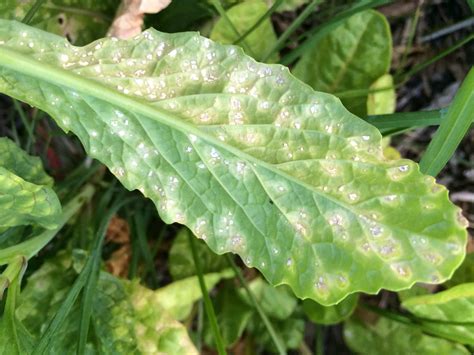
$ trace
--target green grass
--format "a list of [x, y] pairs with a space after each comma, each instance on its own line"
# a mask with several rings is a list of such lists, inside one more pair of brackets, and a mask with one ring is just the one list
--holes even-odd
[[429, 145], [420, 162], [420, 169], [427, 174], [435, 176], [441, 171], [454, 153], [463, 138], [473, 122], [474, 117], [473, 113], [474, 103], [474, 69], [471, 69], [458, 91], [446, 115]]
[[[42, 335], [34, 345], [33, 354], [48, 354], [68, 322], [73, 307], [79, 307], [77, 353], [88, 353], [88, 343], [95, 338], [93, 302], [98, 293], [98, 278], [111, 248], [103, 243], [112, 216], [120, 214], [128, 223], [131, 241], [128, 279], [139, 279], [141, 284], [154, 290], [176, 281], [170, 278], [167, 257], [178, 228], [174, 226], [166, 226], [156, 215], [155, 206], [143, 199], [138, 193], [126, 191], [103, 165], [86, 157], [78, 140], [72, 136], [60, 132], [44, 112], [32, 109], [13, 99], [12, 107], [5, 115], [10, 137], [28, 152], [42, 157], [46, 166], [51, 166], [51, 151], [60, 156], [61, 169], [50, 169], [56, 180], [55, 189], [64, 206], [59, 226], [53, 230], [41, 230], [29, 227], [18, 227], [0, 232], [0, 245], [9, 245], [0, 250], [0, 295], [10, 286], [8, 293], [16, 296], [0, 303], [0, 309], [12, 315], [21, 297], [19, 286], [9, 282], [22, 273], [28, 258], [30, 262], [24, 281], [47, 260], [55, 257], [58, 251], [78, 249], [89, 251], [86, 262], [64, 297], [57, 312], [47, 324]], [[386, 136], [404, 133], [417, 127], [440, 126], [421, 158], [420, 169], [428, 175], [437, 176], [450, 160], [466, 133], [474, 126], [474, 70], [471, 69], [451, 104], [445, 109], [421, 112], [400, 112], [392, 114], [370, 116], [363, 118]], [[315, 43], [346, 19], [358, 12], [388, 4], [393, 1], [380, 0], [325, 4], [320, 0], [312, 0], [293, 14], [294, 21], [286, 21], [284, 15], [275, 15], [283, 0], [276, 0], [251, 28], [241, 34], [227, 16], [227, 2], [211, 0], [212, 5], [233, 30], [237, 38], [234, 44], [242, 46], [252, 56], [251, 50], [244, 40], [266, 20], [272, 17], [287, 22], [275, 45], [265, 55], [266, 61], [277, 53], [282, 55], [281, 64], [293, 64]], [[196, 241], [190, 236], [189, 246], [202, 296], [184, 322], [199, 352], [209, 352], [212, 346], [206, 338], [205, 324], [209, 324], [218, 354], [226, 354], [219, 315], [213, 305], [213, 299], [220, 291], [219, 285], [213, 290], [207, 289], [204, 281], [203, 262], [196, 253]], [[249, 280], [260, 275], [254, 268], [244, 273], [229, 253], [226, 257], [236, 276], [231, 282], [242, 287], [256, 313], [255, 317], [250, 320], [237, 343], [227, 346], [230, 353], [237, 349], [251, 349], [257, 353], [269, 352], [259, 343], [262, 334], [252, 334], [252, 326], [262, 324], [278, 354], [287, 354], [288, 335], [280, 330], [277, 322], [266, 313], [248, 285]], [[377, 89], [351, 90], [335, 94], [341, 98], [358, 97], [390, 89], [397, 89], [429, 66], [470, 43], [474, 38], [471, 34], [425, 61], [404, 69], [416, 35], [415, 28], [424, 15], [418, 6], [399, 68], [394, 68], [395, 87]], [[427, 333], [431, 330], [423, 324], [430, 321], [400, 310], [394, 293], [385, 292], [391, 307], [385, 307], [378, 297], [366, 295], [359, 305], [358, 313], [372, 313]], [[308, 336], [312, 341], [311, 346], [316, 354], [327, 354], [332, 348], [325, 349], [325, 342], [334, 341], [333, 333], [336, 328], [317, 325], [305, 328], [315, 331]], [[22, 22], [31, 24], [46, 1], [37, 0], [26, 13]], [[446, 322], [446, 325], [468, 326], [473, 324], [464, 322]], [[307, 352], [308, 346], [304, 338], [299, 349]], [[292, 317], [303, 317], [298, 305]], [[213, 25], [211, 21], [201, 28], [204, 33]], [[65, 152], [74, 152], [73, 157], [67, 158]], [[18, 336], [25, 334], [19, 325]], [[443, 339], [444, 334], [430, 334]], [[317, 20], [317, 27], [312, 21]]]

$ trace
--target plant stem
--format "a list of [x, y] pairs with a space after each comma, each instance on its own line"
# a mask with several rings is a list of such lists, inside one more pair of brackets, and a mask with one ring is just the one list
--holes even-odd
[[420, 16], [421, 12], [421, 8], [423, 4], [424, 0], [418, 0], [418, 4], [414, 15], [413, 18], [407, 43], [401, 59], [400, 64], [394, 76], [398, 76], [401, 71], [402, 71], [404, 66], [406, 62], [407, 57], [413, 45], [413, 41], [415, 36], [416, 30]]
[[457, 22], [444, 28], [443, 28], [425, 36], [421, 37], [420, 42], [423, 43], [434, 40], [452, 33], [462, 29], [472, 27], [474, 24], [474, 17], [470, 17], [460, 22]]
[[255, 24], [242, 35], [235, 41], [234, 40], [233, 44], [239, 44], [257, 28], [268, 18], [269, 18], [276, 9], [282, 4], [284, 0], [276, 0], [273, 4], [267, 11], [264, 15], [261, 16]]
[[193, 258], [195, 265], [200, 286], [203, 297], [205, 310], [209, 320], [214, 337], [219, 355], [226, 354], [224, 343], [217, 322], [217, 320], [214, 309], [207, 290], [204, 279], [200, 262], [198, 258], [193, 235], [189, 232], [188, 238]]
[[[238, 30], [230, 19], [222, 5], [220, 1], [221, 0], [211, 0], [212, 5], [214, 6], [219, 14], [222, 18], [227, 24], [229, 26], [236, 36], [238, 38], [242, 37]], [[248, 54], [255, 58], [255, 54], [248, 44], [244, 41], [243, 40], [242, 45], [242, 46]]]
[[[35, 137], [33, 129], [33, 125], [29, 125], [28, 119], [19, 101], [13, 99], [13, 102], [15, 109], [18, 113], [23, 124], [27, 132], [29, 142], [35, 142]], [[28, 152], [29, 152], [29, 148], [24, 149]]]
[[146, 227], [148, 224], [148, 218], [143, 217], [142, 213], [136, 213], [133, 219], [134, 230], [135, 230], [138, 241], [138, 245], [140, 249], [141, 254], [143, 257], [146, 265], [145, 276], [148, 274], [151, 275], [151, 282], [150, 287], [154, 288], [158, 287], [158, 276], [156, 271], [152, 253], [148, 245], [146, 234]]
[[321, 325], [316, 325], [316, 349], [315, 354], [318, 355], [324, 355], [324, 327]]
[[241, 284], [244, 288], [249, 298], [256, 310], [262, 320], [274, 343], [277, 349], [279, 354], [286, 354], [286, 351], [282, 341], [276, 333], [268, 318], [263, 310], [260, 306], [255, 297], [248, 286], [239, 269], [230, 255], [226, 253], [226, 257], [228, 262], [234, 271], [239, 280]]
[[405, 73], [395, 77], [397, 83], [397, 87], [404, 83], [408, 79], [415, 74], [420, 71], [437, 61], [445, 57], [474, 39], [474, 34], [472, 34], [445, 50], [426, 61], [415, 66], [412, 69]]
[[23, 23], [28, 24], [29, 24], [34, 16], [41, 6], [45, 0], [37, 0], [22, 20]]
[[442, 121], [433, 139], [430, 143], [420, 162], [420, 168], [422, 172], [430, 175], [435, 176], [439, 173], [449, 160], [453, 154], [472, 123], [473, 119], [473, 115], [472, 110], [474, 106], [474, 68], [471, 69], [458, 91], [450, 106], [445, 118]]
[[25, 270], [27, 265], [27, 261], [24, 256], [18, 255], [12, 259], [5, 270], [0, 276], [0, 300], [3, 298], [3, 294], [5, 289], [9, 287], [17, 278], [21, 279]]
[[301, 26], [301, 25], [313, 11], [314, 9], [322, 0], [312, 0], [310, 4], [308, 4], [302, 12], [291, 24], [278, 39], [275, 44], [263, 57], [262, 61], [265, 62], [275, 53], [283, 46], [286, 41], [293, 33], [297, 29]]

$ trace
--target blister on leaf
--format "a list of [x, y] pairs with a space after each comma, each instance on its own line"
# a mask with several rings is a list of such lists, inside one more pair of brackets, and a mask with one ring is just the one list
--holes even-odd
[[382, 288], [401, 290], [417, 282], [438, 283], [448, 279], [463, 259], [466, 240], [466, 226], [457, 209], [449, 200], [446, 189], [420, 173], [417, 164], [408, 160], [388, 161], [383, 157], [380, 133], [372, 126], [350, 114], [334, 96], [314, 91], [291, 75], [286, 67], [257, 63], [236, 47], [219, 45], [194, 33], [165, 34], [149, 29], [133, 40], [102, 39], [84, 47], [74, 47], [61, 38], [15, 22], [0, 21], [0, 91], [36, 106], [49, 113], [64, 130], [75, 132], [90, 155], [104, 163], [129, 190], [137, 189], [154, 201], [161, 217], [167, 223], [179, 222], [187, 226], [216, 253], [232, 252], [240, 255], [246, 265], [258, 268], [273, 285], [288, 284], [299, 298], [311, 298], [324, 305], [331, 305], [357, 291], [376, 293]]

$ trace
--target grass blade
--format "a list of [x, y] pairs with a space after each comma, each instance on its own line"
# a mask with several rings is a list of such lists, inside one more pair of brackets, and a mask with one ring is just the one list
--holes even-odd
[[420, 168], [422, 172], [434, 176], [438, 174], [448, 161], [456, 149], [469, 128], [473, 120], [474, 96], [474, 70], [472, 67], [457, 93], [446, 115], [429, 146], [422, 158], [420, 162]]
[[43, 4], [45, 0], [37, 0], [25, 16], [22, 20], [23, 23], [28, 24], [30, 23], [33, 18], [35, 14], [42, 5]]
[[276, 52], [284, 45], [286, 41], [293, 33], [297, 29], [301, 26], [301, 25], [313, 11], [318, 4], [322, 2], [322, 0], [312, 0], [310, 4], [308, 4], [302, 12], [291, 24], [278, 39], [274, 46], [269, 51], [263, 58], [262, 61], [265, 62]]
[[69, 314], [80, 292], [84, 286], [89, 276], [92, 269], [92, 258], [88, 261], [74, 283], [60, 307], [58, 311], [48, 325], [44, 334], [36, 346], [33, 355], [41, 355], [47, 353], [50, 344], [57, 332], [61, 327]]
[[200, 262], [198, 259], [197, 253], [195, 245], [194, 237], [189, 232], [188, 236], [193, 258], [196, 268], [198, 278], [203, 297], [205, 310], [211, 325], [212, 330], [216, 344], [219, 355], [226, 354], [226, 352], [222, 336], [218, 327], [216, 315], [205, 284], [201, 267]]
[[87, 280], [84, 286], [84, 291], [82, 299], [80, 326], [80, 331], [78, 341], [78, 354], [84, 354], [86, 346], [93, 306], [93, 298], [97, 283], [100, 271], [100, 265], [103, 241], [109, 224], [111, 219], [118, 211], [122, 207], [126, 204], [136, 199], [132, 197], [125, 199], [118, 198], [119, 202], [107, 210], [105, 217], [101, 219], [100, 224], [97, 230], [97, 234], [94, 243], [93, 249], [88, 261], [91, 265]]
[[[133, 219], [134, 231], [136, 236], [138, 240], [138, 245], [139, 251], [143, 258], [145, 262], [146, 267], [144, 276], [151, 275], [151, 282], [150, 284], [151, 288], [158, 288], [158, 277], [154, 263], [152, 251], [149, 246], [147, 241], [146, 232], [146, 227], [149, 221], [149, 214], [148, 212], [144, 218], [143, 213], [136, 213]], [[146, 211], [149, 212], [149, 210]]]
[[241, 284], [244, 288], [248, 296], [268, 331], [277, 349], [279, 354], [286, 354], [286, 351], [282, 341], [276, 333], [268, 318], [263, 310], [258, 303], [248, 286], [239, 269], [230, 255], [226, 254], [227, 259], [230, 265], [233, 269]]
[[[23, 109], [20, 102], [16, 100], [13, 100], [13, 102], [15, 109], [18, 113], [25, 129], [27, 133], [28, 138], [28, 142], [30, 142], [34, 143], [36, 140], [33, 127], [34, 123], [29, 124], [26, 114]], [[30, 152], [30, 151], [29, 147], [26, 147], [25, 151]]]
[[[222, 5], [220, 0], [211, 0], [212, 5], [213, 5], [221, 17], [222, 17], [238, 38], [242, 37], [238, 30], [230, 19]], [[253, 57], [255, 57], [255, 54], [250, 47], [244, 40], [241, 45], [245, 50], [247, 53]]]
[[276, 0], [273, 4], [264, 15], [259, 18], [257, 22], [234, 42], [233, 44], [240, 44], [247, 37], [257, 28], [268, 18], [272, 15], [273, 12], [282, 4], [284, 0]]
[[414, 15], [413, 16], [410, 26], [409, 34], [407, 42], [398, 68], [394, 76], [398, 76], [403, 69], [405, 65], [408, 55], [412, 49], [413, 43], [418, 25], [419, 20], [421, 13], [421, 9], [423, 5], [423, 1], [419, 1]]
[[435, 125], [439, 125], [447, 111], [447, 109], [440, 109], [442, 110], [424, 111], [416, 112], [400, 113], [377, 115], [371, 115], [365, 118], [366, 121], [379, 129], [396, 128], [421, 127]]
[[412, 69], [405, 73], [395, 77], [397, 84], [396, 86], [400, 86], [400, 84], [404, 82], [415, 74], [437, 61], [441, 59], [455, 51], [460, 48], [474, 39], [474, 34], [472, 34], [467, 37], [452, 46], [426, 61], [415, 66]]

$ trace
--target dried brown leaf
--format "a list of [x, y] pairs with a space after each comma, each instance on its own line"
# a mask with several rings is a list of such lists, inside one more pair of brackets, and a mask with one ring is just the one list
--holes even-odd
[[171, 0], [123, 0], [118, 10], [115, 18], [109, 30], [108, 35], [122, 39], [126, 39], [134, 36], [140, 33], [142, 28], [143, 22], [144, 14], [149, 13], [157, 13], [167, 7], [171, 2]]

